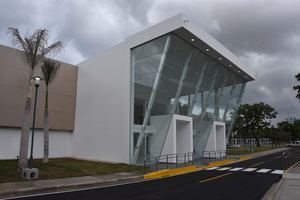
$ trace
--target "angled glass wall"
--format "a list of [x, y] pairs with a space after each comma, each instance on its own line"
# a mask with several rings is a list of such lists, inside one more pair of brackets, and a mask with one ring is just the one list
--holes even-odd
[[130, 159], [131, 163], [137, 163], [142, 162], [145, 158], [159, 156], [162, 151], [173, 115], [176, 114], [193, 117], [194, 148], [194, 152], [202, 156], [209, 134], [213, 121], [222, 121], [226, 123], [227, 131], [233, 122], [235, 111], [240, 102], [245, 84], [245, 80], [203, 52], [192, 46], [187, 42], [175, 35], [169, 34], [156, 39], [136, 47], [131, 50], [132, 60], [132, 84], [131, 110]]

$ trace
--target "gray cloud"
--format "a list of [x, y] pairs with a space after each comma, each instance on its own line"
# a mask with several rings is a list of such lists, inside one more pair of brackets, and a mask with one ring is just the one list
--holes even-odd
[[298, 117], [300, 113], [300, 104], [295, 98], [295, 93], [291, 87], [296, 83], [294, 75], [300, 71], [300, 26], [298, 22], [300, 18], [300, 3], [296, 0], [275, 0], [271, 2], [266, 0], [232, 0], [228, 1], [218, 0], [207, 1], [203, 0], [158, 0], [154, 1], [144, 0], [92, 0], [88, 1], [82, 0], [71, 1], [65, 0], [45, 0], [41, 1], [29, 0], [2, 0], [0, 10], [0, 43], [10, 45], [6, 33], [7, 27], [12, 26], [18, 27], [23, 33], [43, 27], [49, 29], [51, 37], [50, 41], [62, 40], [65, 46], [65, 50], [58, 59], [75, 64], [104, 50], [120, 42], [129, 36], [151, 25], [182, 12], [194, 23], [211, 34], [234, 53], [239, 56], [249, 69], [257, 75], [256, 81], [249, 83], [243, 101], [250, 103], [261, 101], [268, 103], [280, 112], [277, 121], [292, 115]]

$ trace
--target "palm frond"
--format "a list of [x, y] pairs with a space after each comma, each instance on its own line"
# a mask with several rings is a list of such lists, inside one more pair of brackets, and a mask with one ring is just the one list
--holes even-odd
[[44, 56], [49, 55], [47, 54], [51, 53], [55, 55], [61, 51], [63, 50], [63, 45], [61, 41], [59, 41], [54, 43], [48, 47], [43, 49], [42, 54]]
[[34, 43], [31, 39], [27, 38], [24, 38], [24, 39], [26, 43], [27, 49], [28, 50], [24, 51], [25, 58], [27, 62], [30, 66], [33, 70], [34, 68], [34, 67], [37, 63], [35, 62], [34, 55]]
[[32, 35], [34, 36], [33, 40], [34, 40], [36, 44], [35, 45], [35, 54], [37, 55], [41, 55], [43, 50], [45, 49], [48, 43], [48, 30], [44, 29], [39, 29]]
[[8, 28], [8, 32], [11, 40], [14, 46], [15, 46], [20, 50], [22, 50], [21, 54], [24, 59], [31, 68], [33, 70], [40, 62], [44, 60], [46, 55], [50, 53], [54, 53], [55, 54], [59, 52], [63, 49], [63, 46], [61, 41], [56, 42], [49, 46], [48, 45], [48, 30], [44, 29], [40, 29], [36, 30], [33, 34], [25, 38], [21, 36], [17, 28]]
[[18, 48], [20, 50], [26, 51], [27, 50], [27, 46], [25, 41], [23, 37], [20, 34], [18, 29], [17, 28], [9, 27], [8, 30], [9, 37], [11, 40], [14, 46]]
[[44, 60], [42, 65], [41, 68], [44, 78], [44, 80], [46, 84], [46, 86], [53, 82], [56, 76], [60, 66], [60, 63], [57, 61], [52, 60], [48, 58]]

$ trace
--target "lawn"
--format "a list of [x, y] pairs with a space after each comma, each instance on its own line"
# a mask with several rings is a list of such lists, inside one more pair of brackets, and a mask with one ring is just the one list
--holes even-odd
[[[43, 164], [41, 159], [34, 160], [33, 166], [39, 169], [39, 179], [50, 179], [72, 177], [85, 176], [102, 175], [106, 174], [122, 172], [139, 171], [143, 171], [143, 167], [139, 166], [130, 165], [124, 164], [116, 164], [100, 162], [91, 161], [79, 160], [68, 158], [57, 158], [53, 159], [50, 159], [48, 164]], [[0, 160], [0, 183], [6, 182], [19, 181], [23, 180], [17, 171], [17, 160]]]
[[227, 148], [227, 155], [241, 155], [250, 154], [252, 153], [265, 151], [274, 149], [282, 147], [283, 146], [273, 146], [269, 145], [271, 146], [264, 146], [256, 147], [252, 147], [252, 152], [250, 148], [251, 147], [237, 147], [231, 148], [233, 147]]

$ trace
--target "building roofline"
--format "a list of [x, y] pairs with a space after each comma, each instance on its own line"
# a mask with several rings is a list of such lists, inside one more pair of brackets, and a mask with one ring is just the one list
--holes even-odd
[[[239, 58], [230, 51], [212, 36], [203, 30], [196, 26], [182, 14], [177, 15], [159, 23], [146, 29], [127, 38], [125, 42], [132, 48], [140, 45], [144, 43], [152, 40], [161, 36], [169, 33], [173, 33], [185, 40], [192, 45], [201, 50], [229, 69], [234, 72], [245, 80], [250, 81], [254, 81], [254, 74], [241, 62]], [[210, 51], [206, 51], [207, 48]]]

